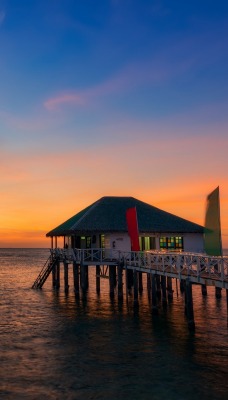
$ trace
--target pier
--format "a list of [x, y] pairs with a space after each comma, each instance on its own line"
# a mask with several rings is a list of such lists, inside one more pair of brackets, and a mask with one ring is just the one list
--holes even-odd
[[74, 289], [76, 296], [86, 292], [89, 286], [88, 269], [94, 267], [96, 276], [96, 290], [98, 295], [100, 292], [100, 279], [109, 279], [110, 296], [114, 298], [115, 292], [115, 288], [117, 288], [118, 299], [122, 300], [125, 292], [127, 297], [128, 292], [133, 288], [134, 300], [134, 304], [138, 305], [138, 294], [143, 290], [142, 275], [146, 273], [147, 279], [147, 289], [151, 296], [153, 313], [158, 313], [157, 298], [162, 298], [163, 305], [172, 300], [173, 292], [172, 287], [173, 279], [179, 280], [180, 290], [185, 293], [185, 311], [188, 322], [189, 329], [195, 329], [192, 289], [192, 284], [197, 284], [201, 285], [203, 295], [207, 294], [206, 286], [215, 286], [215, 296], [220, 299], [222, 289], [225, 289], [228, 300], [228, 257], [209, 256], [204, 254], [190, 253], [183, 252], [179, 253], [154, 251], [124, 252], [111, 249], [60, 249], [56, 248], [51, 250], [50, 256], [41, 271], [31, 288], [37, 289], [41, 289], [50, 274], [52, 275], [52, 283], [54, 289], [60, 289], [60, 266], [62, 263], [63, 268], [64, 291], [69, 291], [68, 277], [70, 264], [72, 265]]

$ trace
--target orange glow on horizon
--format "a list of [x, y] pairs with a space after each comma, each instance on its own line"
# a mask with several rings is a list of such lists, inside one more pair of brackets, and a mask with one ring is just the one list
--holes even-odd
[[[189, 149], [180, 158], [176, 140], [167, 139], [165, 149], [162, 137], [155, 140], [149, 139], [143, 143], [125, 141], [111, 145], [105, 144], [96, 148], [87, 148], [75, 150], [51, 151], [42, 152], [37, 150], [28, 154], [22, 150], [16, 153], [0, 151], [1, 161], [0, 167], [1, 179], [0, 226], [0, 247], [50, 247], [50, 240], [45, 237], [46, 233], [100, 198], [104, 196], [131, 196], [171, 213], [204, 226], [206, 196], [216, 187], [220, 185], [221, 217], [223, 248], [228, 247], [228, 188], [225, 164], [226, 160], [226, 140], [217, 146], [216, 138], [212, 137], [208, 145], [203, 136], [194, 139], [187, 137], [181, 138], [181, 147]], [[220, 154], [216, 163], [212, 164], [209, 157], [214, 146]], [[164, 161], [160, 161], [160, 154]]]
[[[66, 205], [64, 201], [60, 201], [51, 203], [43, 198], [42, 205], [40, 200], [29, 207], [26, 205], [13, 209], [11, 215], [1, 217], [0, 236], [0, 247], [33, 247], [40, 248], [45, 247], [50, 248], [50, 238], [46, 238], [46, 233], [77, 213], [101, 197], [108, 195], [119, 196], [126, 196], [130, 195], [166, 211], [204, 226], [204, 218], [206, 197], [202, 195], [196, 195], [191, 191], [192, 195], [188, 197], [181, 191], [179, 200], [176, 190], [169, 200], [164, 193], [159, 193], [159, 197], [152, 193], [126, 193], [126, 191], [118, 193], [98, 193], [91, 196], [89, 201], [85, 198], [74, 200], [76, 197], [76, 191], [67, 196]], [[222, 238], [223, 248], [228, 248], [228, 216], [226, 211], [228, 208], [228, 200], [221, 198], [221, 214]]]

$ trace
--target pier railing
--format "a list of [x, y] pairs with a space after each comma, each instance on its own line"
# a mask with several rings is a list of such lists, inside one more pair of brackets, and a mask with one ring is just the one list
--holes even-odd
[[85, 265], [121, 265], [125, 268], [134, 269], [145, 272], [149, 272], [183, 279], [189, 278], [192, 282], [211, 285], [221, 287], [228, 289], [228, 257], [209, 256], [204, 254], [182, 252], [178, 253], [157, 251], [124, 252], [113, 249], [90, 248], [92, 249], [52, 249], [51, 253], [61, 261], [70, 262], [74, 262]]

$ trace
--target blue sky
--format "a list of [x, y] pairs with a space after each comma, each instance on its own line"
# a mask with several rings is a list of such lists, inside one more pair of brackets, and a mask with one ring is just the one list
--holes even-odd
[[[34, 205], [31, 215], [38, 213], [39, 205], [51, 214], [54, 201], [53, 219], [67, 217], [83, 205], [87, 206], [101, 195], [133, 195], [167, 210], [202, 223], [205, 195], [215, 187], [221, 185], [224, 235], [228, 235], [227, 141], [228, 109], [228, 2], [224, 1], [122, 0], [30, 0], [0, 0], [0, 158], [2, 213], [6, 216], [0, 227], [9, 226], [13, 214], [15, 221], [22, 214], [28, 201]], [[65, 193], [71, 191], [74, 181], [80, 194], [79, 205], [66, 198], [63, 193], [58, 193], [59, 200], [56, 204], [56, 188], [60, 178]], [[37, 229], [44, 232], [53, 228], [43, 222], [41, 227], [36, 221]], [[52, 195], [47, 205], [45, 195], [51, 184]], [[195, 212], [189, 212], [189, 199], [193, 202]], [[17, 198], [17, 209], [8, 201]], [[34, 223], [30, 216], [26, 224]], [[33, 185], [40, 188], [39, 196]]]

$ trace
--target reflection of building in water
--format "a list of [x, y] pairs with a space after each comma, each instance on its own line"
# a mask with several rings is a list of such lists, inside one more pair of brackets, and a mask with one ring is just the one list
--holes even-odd
[[140, 246], [140, 250], [160, 250], [198, 252], [204, 252], [203, 240], [204, 228], [199, 225], [164, 211], [132, 197], [103, 197], [75, 215], [54, 229], [47, 233], [47, 237], [51, 237], [52, 247], [58, 247], [58, 239], [62, 237], [64, 245], [68, 245], [69, 247], [82, 249], [89, 248], [114, 248], [115, 250], [126, 251], [131, 250], [131, 245], [127, 227], [126, 214], [127, 208], [136, 207], [138, 223]]

